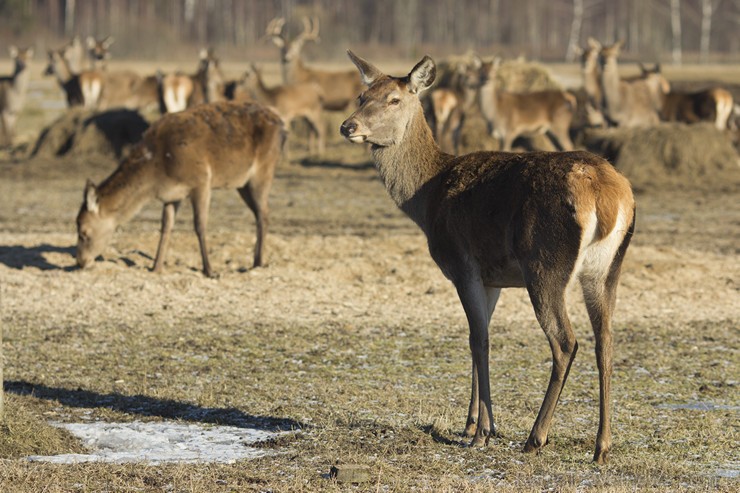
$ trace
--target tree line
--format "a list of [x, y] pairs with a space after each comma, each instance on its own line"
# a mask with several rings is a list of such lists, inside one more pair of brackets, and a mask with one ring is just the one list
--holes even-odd
[[483, 54], [497, 53], [552, 61], [575, 59], [574, 45], [583, 45], [587, 37], [592, 36], [606, 43], [621, 39], [625, 41], [626, 55], [667, 62], [734, 61], [740, 60], [740, 0], [324, 0], [0, 0], [0, 27], [6, 44], [20, 38], [34, 43], [40, 38], [58, 41], [75, 35], [114, 36], [117, 41], [116, 52], [119, 56], [161, 58], [174, 48], [206, 45], [245, 50], [247, 55], [270, 48], [263, 40], [265, 26], [275, 16], [287, 18], [290, 33], [300, 32], [302, 16], [317, 16], [321, 25], [321, 46], [312, 50], [323, 58], [343, 57], [346, 47], [376, 49], [393, 56], [409, 57], [428, 52], [440, 56], [473, 49]]

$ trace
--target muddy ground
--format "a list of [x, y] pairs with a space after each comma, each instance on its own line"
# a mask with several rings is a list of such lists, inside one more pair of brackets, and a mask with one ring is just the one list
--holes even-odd
[[[364, 148], [343, 143], [333, 131], [325, 159], [308, 158], [301, 141], [293, 137], [273, 185], [265, 268], [250, 269], [255, 227], [251, 215], [234, 191], [214, 192], [209, 227], [211, 262], [220, 278], [204, 279], [189, 206], [181, 209], [165, 274], [149, 272], [157, 245], [161, 205], [152, 203], [117, 233], [110, 247], [91, 270], [75, 269], [75, 220], [86, 178], [101, 181], [116, 167], [113, 158], [4, 157], [0, 163], [0, 288], [8, 407], [22, 407], [39, 422], [87, 419], [196, 419], [181, 408], [208, 410], [209, 422], [230, 422], [231, 416], [304, 430], [294, 438], [274, 445], [278, 456], [231, 466], [60, 466], [28, 464], [14, 457], [0, 476], [0, 485], [26, 485], [18, 491], [70, 491], [76, 483], [81, 491], [137, 489], [143, 491], [321, 490], [340, 487], [325, 477], [334, 462], [362, 462], [373, 472], [373, 490], [441, 489], [449, 491], [611, 489], [732, 489], [737, 486], [738, 346], [740, 311], [740, 202], [736, 182], [717, 188], [687, 186], [639, 193], [637, 229], [624, 266], [615, 320], [614, 444], [612, 464], [600, 470], [589, 463], [598, 417], [593, 341], [578, 291], [573, 288], [569, 305], [581, 349], [555, 418], [551, 443], [539, 457], [520, 453], [548, 381], [549, 352], [524, 290], [505, 290], [491, 326], [494, 410], [502, 435], [481, 452], [462, 447], [469, 378], [466, 324], [453, 289], [430, 260], [422, 233], [392, 205]], [[110, 405], [128, 395], [137, 405]], [[333, 115], [334, 130], [342, 115]]]

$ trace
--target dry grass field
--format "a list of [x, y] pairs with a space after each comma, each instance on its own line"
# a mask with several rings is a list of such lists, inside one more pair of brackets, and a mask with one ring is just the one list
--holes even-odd
[[[613, 449], [609, 465], [599, 467], [590, 463], [598, 420], [598, 386], [592, 334], [579, 291], [572, 289], [569, 306], [580, 349], [554, 418], [549, 445], [537, 456], [520, 452], [546, 390], [551, 355], [524, 290], [505, 290], [491, 325], [492, 393], [499, 435], [484, 449], [471, 449], [462, 435], [469, 396], [470, 361], [466, 320], [453, 289], [430, 259], [422, 233], [390, 202], [365, 149], [341, 141], [336, 130], [344, 115], [330, 115], [330, 141], [324, 159], [308, 158], [300, 136], [292, 136], [272, 191], [266, 267], [249, 270], [254, 234], [253, 218], [234, 191], [214, 192], [209, 229], [211, 261], [220, 278], [204, 279], [189, 206], [181, 209], [165, 274], [149, 272], [159, 235], [161, 204], [151, 203], [117, 233], [110, 247], [92, 270], [75, 269], [75, 221], [86, 177], [101, 182], [117, 165], [110, 156], [26, 157], [40, 129], [62, 113], [61, 95], [51, 80], [41, 78], [37, 61], [27, 106], [20, 120], [20, 146], [0, 154], [0, 309], [4, 334], [6, 422], [0, 430], [0, 492], [10, 492], [452, 491], [738, 491], [739, 483], [740, 347], [740, 202], [737, 160], [727, 164], [722, 186], [704, 186], [696, 181], [638, 192], [637, 230], [624, 267], [614, 324]], [[84, 451], [84, 444], [49, 423], [171, 421], [296, 431], [260, 445], [268, 455], [234, 463], [118, 464], [96, 463], [65, 465], [29, 461], [24, 457]], [[335, 463], [367, 466], [371, 481], [355, 485], [333, 482], [328, 473]], [[154, 72], [155, 65], [138, 66], [142, 73]]]

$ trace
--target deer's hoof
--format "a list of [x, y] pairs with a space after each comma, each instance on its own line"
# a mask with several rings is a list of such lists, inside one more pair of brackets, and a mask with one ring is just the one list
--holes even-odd
[[595, 452], [593, 460], [596, 464], [603, 465], [607, 463], [608, 462], [608, 458], [609, 450], [607, 449], [601, 449], [597, 448]]
[[523, 450], [524, 453], [532, 453], [537, 452], [543, 447], [550, 441], [546, 439], [544, 442], [540, 440], [535, 438], [530, 437], [525, 444]]

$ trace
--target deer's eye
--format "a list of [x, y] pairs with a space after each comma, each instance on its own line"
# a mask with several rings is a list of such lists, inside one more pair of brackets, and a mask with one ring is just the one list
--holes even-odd
[[400, 104], [401, 100], [398, 98], [394, 98], [389, 101], [390, 106], [391, 105], [396, 105]]

